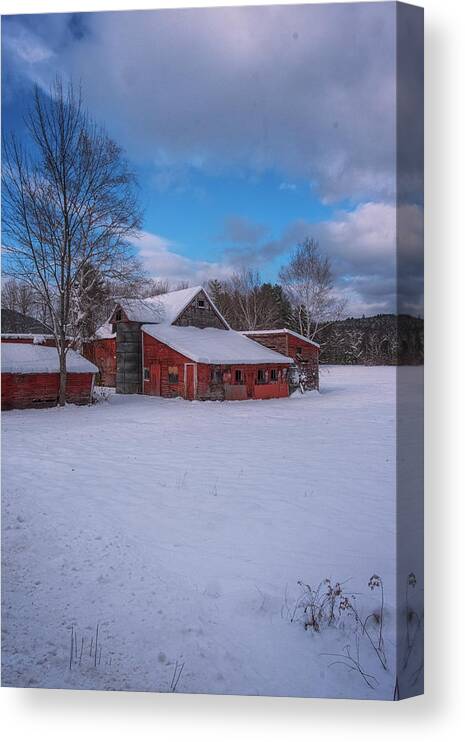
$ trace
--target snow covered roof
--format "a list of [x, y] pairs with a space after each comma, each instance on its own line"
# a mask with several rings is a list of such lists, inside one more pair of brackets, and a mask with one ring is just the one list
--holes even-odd
[[293, 363], [292, 359], [269, 349], [235, 331], [210, 328], [201, 329], [193, 326], [181, 327], [170, 325], [157, 325], [145, 324], [141, 327], [145, 333], [169, 346], [178, 352], [196, 362], [210, 364], [286, 364]]
[[157, 297], [143, 299], [130, 299], [122, 298], [117, 301], [117, 306], [121, 307], [129, 321], [142, 322], [144, 323], [159, 322], [163, 321], [163, 309]]
[[112, 325], [109, 323], [105, 323], [98, 328], [95, 333], [95, 337], [98, 339], [110, 339], [116, 337], [116, 332], [112, 332]]
[[128, 320], [137, 322], [148, 323], [157, 323], [172, 324], [193, 300], [198, 293], [203, 291], [214, 308], [227, 327], [229, 326], [216, 307], [206, 291], [202, 286], [196, 286], [163, 294], [145, 299], [129, 299], [121, 298], [117, 303], [123, 310]]
[[[1, 343], [1, 367], [2, 373], [17, 373], [22, 374], [45, 373], [59, 373], [59, 360], [56, 348], [28, 343]], [[68, 350], [67, 357], [67, 371], [73, 373], [98, 373], [98, 368], [75, 351]]]
[[248, 331], [241, 331], [241, 334], [248, 336], [272, 334], [289, 334], [305, 342], [313, 345], [319, 348], [320, 346], [318, 343], [303, 336], [287, 328], [283, 328], [279, 329], [273, 329]]
[[122, 308], [128, 320], [133, 321], [147, 323], [163, 323], [170, 324], [175, 321], [180, 314], [195, 297], [202, 287], [197, 286], [190, 288], [171, 292], [154, 297], [143, 299], [122, 299], [118, 301], [118, 305]]
[[24, 333], [2, 333], [2, 338], [7, 339], [15, 339], [19, 340], [23, 339], [32, 340], [36, 344], [40, 344], [44, 342], [49, 339], [53, 339], [54, 336], [50, 334]]

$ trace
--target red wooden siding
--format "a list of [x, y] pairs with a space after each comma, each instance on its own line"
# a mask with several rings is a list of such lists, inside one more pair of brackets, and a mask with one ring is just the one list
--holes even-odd
[[254, 390], [254, 398], [259, 399], [267, 399], [281, 397], [287, 397], [289, 394], [289, 387], [287, 383], [278, 382], [271, 384], [261, 384], [255, 385]]
[[[59, 373], [20, 374], [2, 373], [2, 409], [20, 409], [34, 407], [48, 407], [57, 405], [59, 390]], [[77, 404], [87, 404], [91, 402], [92, 383], [93, 373], [67, 373], [66, 398], [67, 402]]]
[[[296, 360], [302, 360], [308, 362], [317, 361], [319, 354], [319, 347], [313, 344], [297, 337], [289, 333], [286, 333], [287, 341], [287, 355], [288, 355]], [[300, 353], [297, 352], [300, 347]]]
[[83, 356], [96, 365], [99, 370], [99, 381], [102, 386], [116, 387], [116, 338], [103, 338], [84, 343], [82, 351]]
[[[151, 337], [151, 336], [143, 332], [143, 364], [144, 368], [143, 379], [143, 393], [157, 396], [170, 397], [185, 397], [184, 382], [184, 364], [192, 362], [188, 358], [178, 353], [168, 346]], [[178, 371], [178, 381], [175, 383], [169, 379], [169, 367], [177, 367]], [[147, 372], [149, 377], [145, 379]]]
[[307, 378], [306, 387], [319, 389], [319, 347], [303, 338], [296, 337], [292, 333], [284, 332], [278, 330], [276, 333], [254, 334], [247, 336], [251, 339], [268, 348], [294, 359], [295, 363], [301, 371], [304, 371]]

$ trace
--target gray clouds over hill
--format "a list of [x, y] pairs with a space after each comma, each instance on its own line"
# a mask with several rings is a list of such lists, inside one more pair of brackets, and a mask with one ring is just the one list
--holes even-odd
[[[308, 236], [316, 238], [332, 261], [339, 293], [347, 298], [353, 314], [361, 313], [394, 312], [399, 308], [404, 312], [414, 314], [422, 313], [423, 215], [421, 206], [405, 204], [396, 209], [394, 205], [386, 203], [365, 203], [350, 211], [340, 211], [330, 222], [310, 223], [303, 220], [292, 222], [278, 239], [251, 241], [246, 246], [241, 239], [234, 240], [230, 234], [230, 244], [225, 251], [228, 262], [236, 266], [253, 265], [259, 267], [276, 258], [284, 259], [291, 248]], [[397, 223], [402, 222], [402, 272], [398, 302], [396, 295], [397, 274], [399, 269], [396, 253]], [[248, 227], [251, 234], [253, 225], [249, 223]]]

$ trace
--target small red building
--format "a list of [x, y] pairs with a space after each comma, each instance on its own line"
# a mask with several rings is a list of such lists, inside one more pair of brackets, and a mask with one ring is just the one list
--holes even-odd
[[291, 359], [269, 350], [233, 331], [214, 328], [201, 329], [193, 326], [183, 327], [160, 325], [142, 325], [143, 358], [143, 394], [170, 397], [180, 396], [190, 400], [231, 400], [264, 399], [289, 396], [288, 372]]
[[264, 346], [292, 358], [294, 362], [292, 377], [299, 383], [306, 389], [319, 389], [319, 358], [320, 348], [319, 344], [287, 328], [282, 329], [243, 331], [243, 335], [250, 338]]
[[[2, 390], [1, 397], [3, 410], [54, 406], [58, 403], [59, 389], [59, 361], [56, 348], [30, 342], [2, 342], [1, 352], [2, 372]], [[74, 351], [69, 350], [67, 354], [67, 377], [66, 396], [67, 402], [77, 404], [90, 404], [92, 397], [92, 391], [94, 379], [97, 368], [87, 360]]]

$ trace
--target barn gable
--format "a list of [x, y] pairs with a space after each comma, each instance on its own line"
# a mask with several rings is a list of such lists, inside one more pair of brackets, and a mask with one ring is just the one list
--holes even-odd
[[205, 290], [200, 285], [144, 299], [119, 299], [108, 322], [113, 334], [116, 330], [116, 366], [115, 371], [117, 391], [121, 393], [139, 393], [142, 387], [141, 366], [142, 349], [141, 338], [141, 328], [143, 324], [164, 327], [175, 325], [179, 327], [191, 326], [201, 328], [215, 328], [219, 330], [230, 330], [229, 326], [218, 310]]
[[176, 326], [193, 326], [201, 329], [208, 328], [214, 328], [222, 330], [230, 330], [229, 325], [216, 307], [206, 291], [202, 287], [197, 287], [198, 291], [183, 310], [179, 314], [172, 324]]
[[135, 322], [141, 324], [157, 324], [187, 326], [194, 326], [202, 328], [211, 327], [228, 330], [229, 326], [203, 287], [196, 286], [144, 299], [119, 299], [109, 320], [109, 324], [114, 325], [120, 322]]

